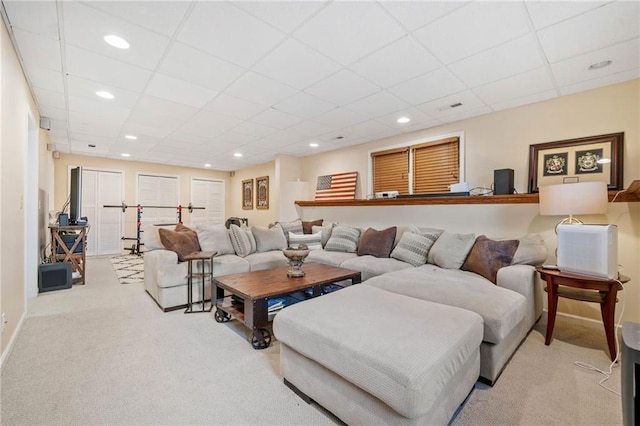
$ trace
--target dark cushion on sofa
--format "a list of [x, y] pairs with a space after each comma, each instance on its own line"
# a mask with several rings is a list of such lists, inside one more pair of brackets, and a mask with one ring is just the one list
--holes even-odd
[[490, 239], [481, 234], [476, 240], [461, 269], [479, 274], [496, 284], [497, 271], [502, 267], [510, 265], [519, 244], [519, 240], [511, 240], [495, 241]]
[[318, 219], [320, 220], [308, 221], [302, 221], [303, 233], [306, 234], [312, 234], [312, 227], [315, 226], [322, 226], [323, 224], [323, 219]]
[[357, 256], [370, 255], [380, 258], [388, 258], [394, 245], [397, 229], [395, 226], [382, 230], [377, 230], [370, 228], [363, 232], [358, 243]]
[[174, 231], [160, 228], [158, 231], [161, 242], [166, 249], [176, 252], [178, 259], [180, 262], [184, 261], [184, 257], [191, 253], [200, 251], [200, 248], [197, 233], [193, 230], [185, 226], [178, 224]]

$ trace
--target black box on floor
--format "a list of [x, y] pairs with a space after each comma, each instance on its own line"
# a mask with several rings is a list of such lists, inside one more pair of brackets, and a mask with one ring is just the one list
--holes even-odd
[[63, 289], [69, 289], [72, 285], [72, 276], [71, 263], [67, 262], [61, 262], [57, 263], [43, 264], [39, 266], [38, 282], [39, 293]]
[[494, 171], [494, 187], [493, 194], [496, 195], [512, 194], [515, 192], [514, 183], [514, 169], [498, 169]]

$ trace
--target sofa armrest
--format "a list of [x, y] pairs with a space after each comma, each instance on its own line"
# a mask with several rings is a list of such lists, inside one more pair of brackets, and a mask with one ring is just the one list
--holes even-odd
[[161, 268], [165, 265], [174, 265], [178, 264], [178, 258], [176, 253], [169, 250], [160, 249], [149, 251], [144, 253], [144, 282], [146, 290], [154, 289], [158, 284], [158, 274]]
[[542, 302], [543, 298], [542, 289], [538, 282], [535, 267], [530, 265], [512, 265], [498, 269], [496, 284], [501, 287], [511, 290], [523, 295], [527, 300], [528, 307], [527, 310], [527, 321], [528, 327], [532, 327], [535, 323], [542, 313]]

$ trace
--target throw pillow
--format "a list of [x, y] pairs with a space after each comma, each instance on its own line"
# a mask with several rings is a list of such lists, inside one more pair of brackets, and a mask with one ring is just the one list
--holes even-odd
[[313, 234], [299, 234], [289, 233], [289, 246], [292, 248], [297, 249], [300, 243], [306, 244], [309, 250], [313, 250], [322, 249], [322, 232], [318, 231], [317, 233]]
[[489, 239], [485, 236], [481, 234], [476, 240], [470, 252], [461, 269], [481, 275], [495, 284], [498, 270], [503, 267], [511, 264], [514, 255], [519, 245], [519, 240], [510, 240], [496, 241]]
[[257, 252], [264, 252], [274, 250], [281, 250], [287, 248], [287, 241], [283, 232], [283, 227], [279, 224], [277, 224], [268, 230], [268, 228], [252, 227], [251, 229], [256, 241]]
[[236, 254], [241, 257], [245, 257], [253, 252], [254, 248], [253, 250], [251, 239], [248, 235], [252, 232], [248, 229], [243, 229], [234, 224], [231, 224], [229, 229], [230, 231], [230, 237], [232, 245]]
[[380, 258], [388, 258], [392, 250], [396, 235], [397, 228], [394, 226], [383, 230], [377, 230], [370, 228], [363, 232], [358, 243], [357, 254], [358, 256], [369, 255]]
[[446, 232], [446, 231], [441, 234], [433, 245], [428, 254], [428, 262], [445, 269], [459, 269], [463, 264], [475, 241], [475, 234], [461, 234]]
[[543, 238], [538, 234], [528, 234], [520, 238], [518, 238], [519, 244], [511, 262], [514, 265], [520, 264], [533, 265], [539, 265], [544, 263], [548, 256], [548, 248]]
[[306, 234], [312, 234], [313, 232], [312, 230], [313, 226], [322, 226], [323, 222], [323, 218], [318, 220], [310, 221], [302, 221], [303, 233]]
[[321, 226], [315, 226], [317, 225], [312, 226], [312, 233], [321, 232], [322, 234], [322, 246], [325, 247], [331, 235], [332, 229], [336, 226], [333, 222], [329, 224]]
[[427, 260], [427, 256], [429, 251], [435, 242], [438, 236], [431, 234], [424, 235], [422, 234], [406, 231], [403, 234], [400, 240], [392, 252], [390, 256], [391, 257], [410, 264], [417, 267], [425, 264]]
[[142, 230], [141, 237], [141, 242], [144, 246], [145, 249], [150, 251], [152, 250], [165, 249], [160, 240], [159, 231], [160, 228], [171, 230], [175, 228], [173, 225], [167, 226], [162, 226], [150, 225], [143, 228]]
[[289, 232], [292, 232], [298, 234], [303, 234], [303, 224], [301, 219], [297, 219], [289, 222], [276, 222], [274, 226], [279, 224], [284, 234], [285, 238], [288, 238]]
[[196, 232], [189, 228], [181, 225], [177, 225], [174, 231], [161, 228], [158, 231], [161, 242], [166, 249], [173, 251], [178, 255], [178, 260], [183, 263], [184, 257], [194, 252], [200, 251], [200, 248]]
[[216, 252], [216, 256], [228, 254], [235, 254], [235, 251], [231, 242], [227, 228], [223, 225], [201, 224], [196, 226], [196, 231], [201, 249], [204, 251]]
[[342, 225], [338, 225], [333, 228], [330, 237], [325, 246], [325, 250], [330, 251], [356, 253], [358, 242], [360, 235], [360, 230], [353, 227]]

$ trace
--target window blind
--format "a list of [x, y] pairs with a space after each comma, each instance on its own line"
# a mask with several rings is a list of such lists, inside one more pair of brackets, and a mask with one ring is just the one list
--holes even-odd
[[459, 182], [459, 138], [453, 137], [427, 143], [411, 146], [413, 173], [413, 194], [423, 193], [444, 192], [450, 191], [449, 186]]
[[405, 146], [404, 148], [394, 149], [372, 153], [373, 183], [373, 192], [394, 191], [399, 191], [400, 194], [409, 194], [408, 176], [409, 172], [409, 149]]

